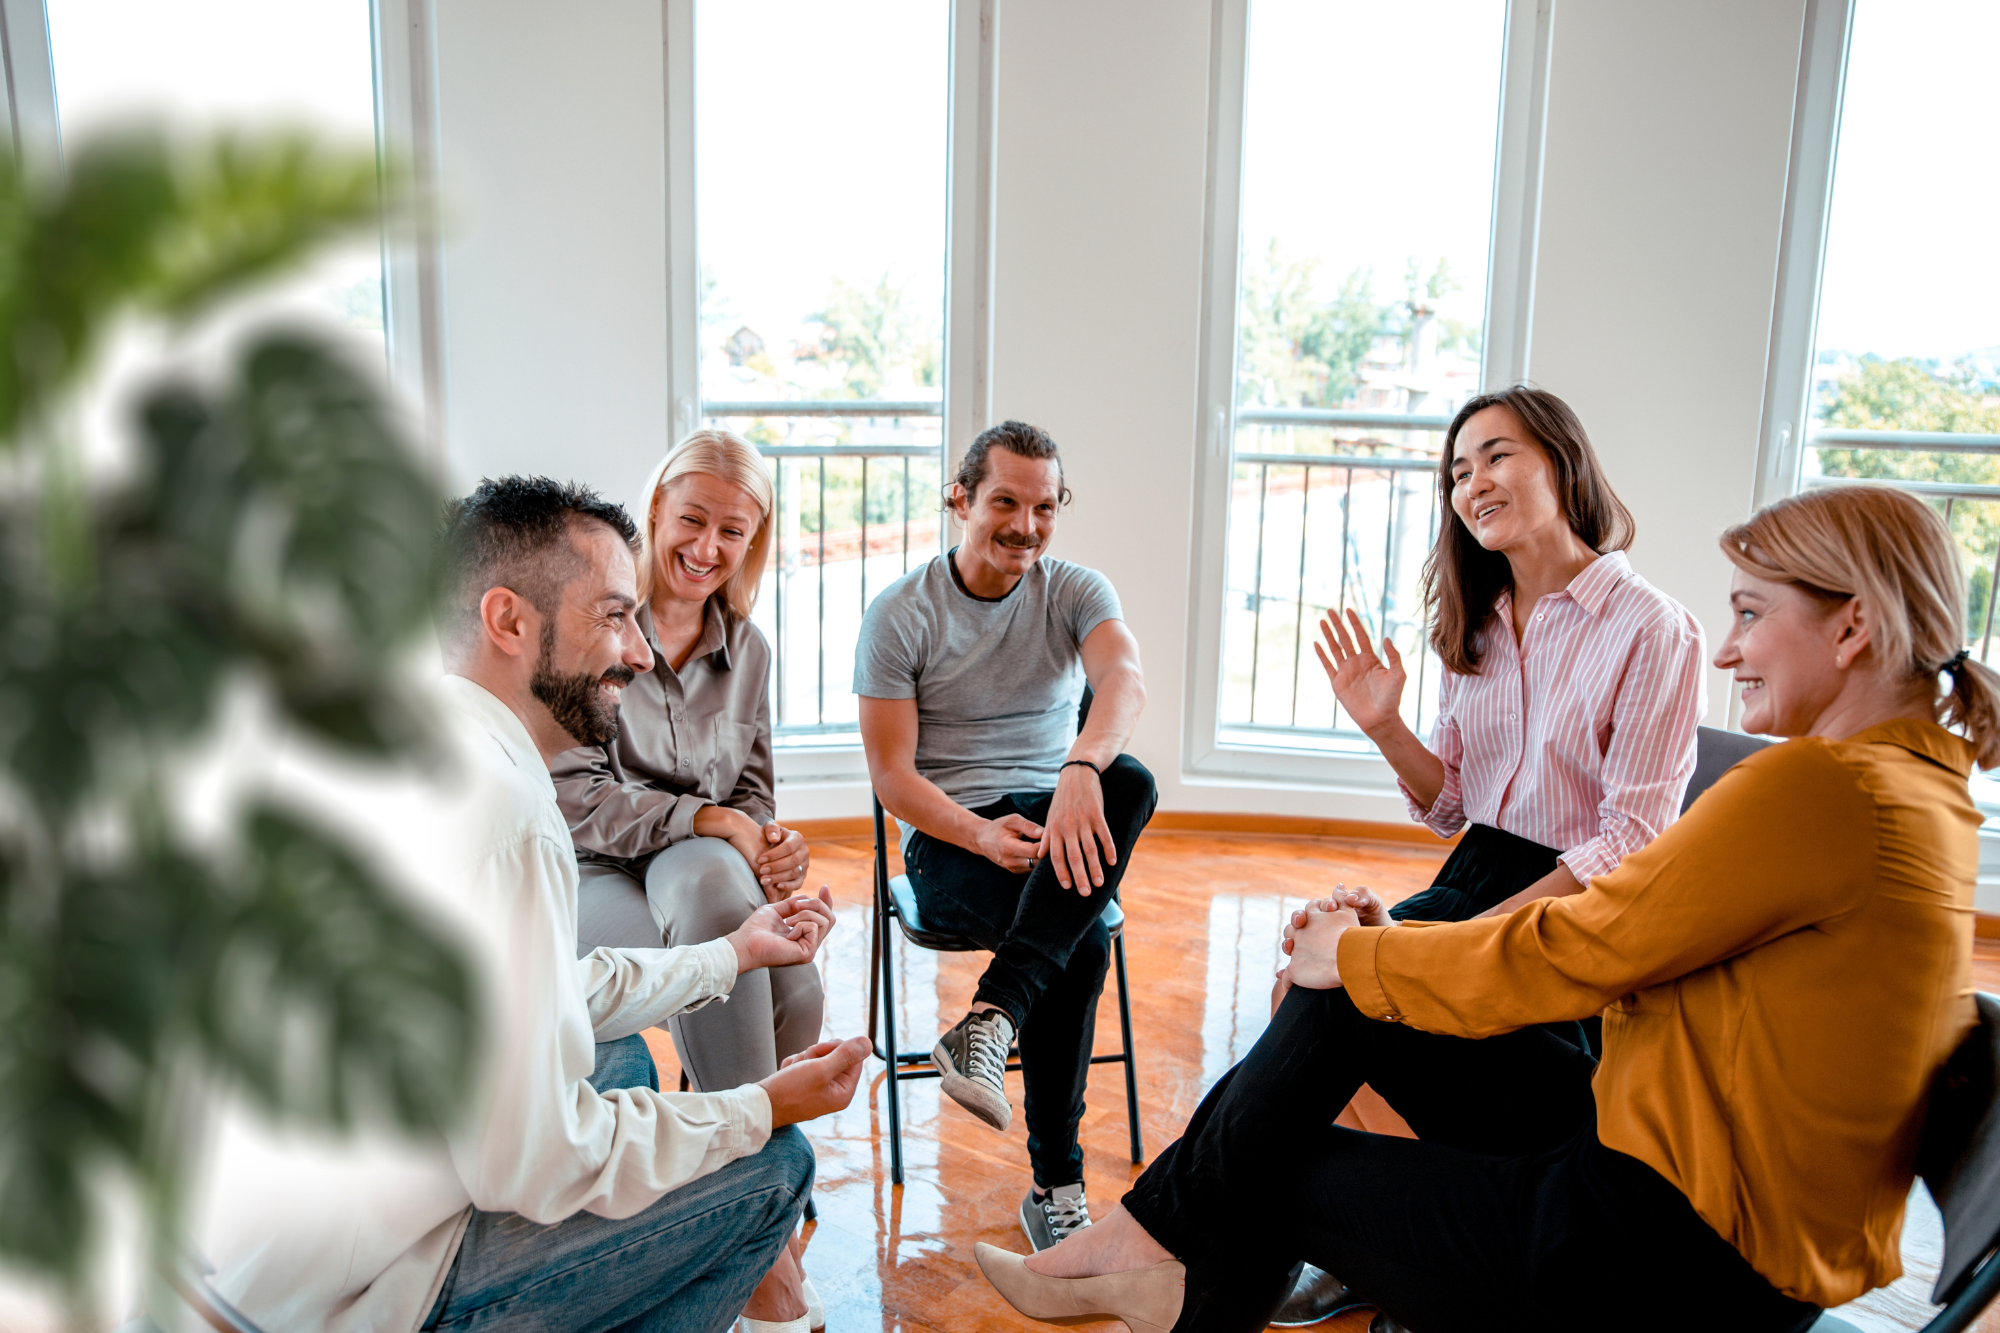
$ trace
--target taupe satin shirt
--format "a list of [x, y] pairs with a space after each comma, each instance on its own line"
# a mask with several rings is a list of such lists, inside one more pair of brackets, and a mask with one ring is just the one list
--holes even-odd
[[678, 673], [660, 652], [648, 606], [639, 607], [636, 621], [656, 656], [654, 669], [637, 677], [622, 693], [620, 733], [615, 741], [566, 751], [550, 766], [560, 805], [579, 854], [636, 863], [693, 834], [693, 819], [702, 805], [715, 804], [739, 810], [763, 826], [774, 818], [774, 774], [769, 713], [770, 648], [762, 633], [749, 621], [734, 621], [715, 597], [705, 605], [702, 631], [684, 667]]

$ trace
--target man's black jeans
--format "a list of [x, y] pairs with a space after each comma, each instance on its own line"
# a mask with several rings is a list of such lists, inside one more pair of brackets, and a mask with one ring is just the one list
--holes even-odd
[[[1016, 1027], [1025, 1087], [1025, 1116], [1035, 1183], [1044, 1190], [1082, 1180], [1082, 1152], [1077, 1138], [1094, 1033], [1096, 1008], [1110, 957], [1109, 934], [1100, 917], [1130, 863], [1132, 849], [1156, 806], [1157, 792], [1151, 773], [1131, 756], [1120, 756], [1101, 774], [1106, 821], [1117, 849], [1117, 864], [1104, 866], [1105, 884], [1086, 897], [1062, 886], [1046, 858], [1026, 874], [1013, 874], [980, 855], [917, 831], [906, 849], [905, 866], [925, 920], [938, 929], [965, 936], [994, 953], [974, 998], [1006, 1010]], [[1021, 792], [972, 812], [988, 820], [1015, 813], [1044, 826], [1054, 792]]]
[[[1122, 1201], [1135, 1220], [1187, 1265], [1186, 1299], [1176, 1330], [1260, 1331], [1287, 1294], [1300, 1260], [1328, 1269], [1406, 1327], [1426, 1333], [1525, 1328], [1543, 1332], [1704, 1328], [1786, 1333], [1807, 1328], [1820, 1312], [1779, 1292], [1697, 1214], [1684, 1196], [1650, 1166], [1599, 1142], [1591, 1082], [1595, 1060], [1541, 1026], [1479, 1041], [1417, 1031], [1361, 1015], [1346, 991], [1293, 988], [1255, 1047], [1204, 1097], [1183, 1138], [1161, 1153]], [[1405, 1117], [1420, 1139], [1370, 1135], [1328, 1124], [1364, 1080]]]

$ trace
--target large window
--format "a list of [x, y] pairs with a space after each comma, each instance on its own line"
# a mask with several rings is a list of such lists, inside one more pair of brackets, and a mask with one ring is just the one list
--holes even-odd
[[704, 419], [745, 433], [772, 460], [779, 500], [778, 542], [755, 617], [775, 649], [774, 722], [780, 744], [853, 743], [858, 716], [850, 669], [864, 606], [894, 579], [940, 549], [950, 0], [700, 0], [695, 11], [697, 227], [701, 287], [699, 388]]
[[1986, 146], [1996, 124], [1989, 57], [2000, 44], [2000, 8], [1986, 0], [1855, 0], [1809, 383], [1804, 485], [1864, 478], [1888, 481], [1921, 494], [1940, 511], [1958, 541], [1969, 583], [1969, 648], [1984, 661], [1994, 660], [1994, 590], [2000, 571], [2000, 254], [1993, 239], [2000, 214], [2000, 177], [1990, 168]]
[[[46, 0], [58, 121], [65, 144], [72, 148], [84, 136], [136, 126], [167, 127], [177, 132], [302, 130], [364, 148], [376, 142], [374, 49], [370, 0], [175, 0]], [[265, 300], [299, 305], [346, 328], [361, 347], [383, 353], [383, 281], [379, 243], [366, 239], [335, 250], [286, 290]]]
[[1246, 41], [1231, 464], [1217, 731], [1222, 744], [1367, 754], [1369, 744], [1338, 709], [1311, 649], [1315, 621], [1326, 608], [1352, 607], [1398, 642], [1412, 668], [1405, 713], [1421, 733], [1434, 706], [1438, 667], [1426, 650], [1419, 577], [1438, 519], [1435, 478], [1445, 424], [1481, 383], [1507, 9], [1506, 0], [1432, 0], [1388, 7], [1359, 0], [1251, 0]]

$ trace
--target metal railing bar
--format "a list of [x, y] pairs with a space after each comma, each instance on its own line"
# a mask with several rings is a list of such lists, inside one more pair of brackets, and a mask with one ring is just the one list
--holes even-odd
[[[1420, 737], [1426, 734], [1422, 726], [1425, 707], [1428, 697], [1425, 686], [1429, 653], [1428, 642], [1428, 616], [1429, 606], [1424, 606], [1425, 619], [1419, 624], [1419, 635], [1416, 646], [1419, 668], [1417, 683], [1417, 733]], [[1429, 489], [1430, 498], [1426, 526], [1434, 550], [1438, 537], [1439, 505], [1439, 491], [1435, 486]]]
[[902, 508], [903, 528], [902, 539], [902, 573], [907, 574], [909, 570], [910, 530], [910, 498], [911, 468], [909, 456], [903, 458], [903, 485]]
[[819, 462], [817, 586], [818, 590], [817, 611], [818, 680], [817, 717], [820, 722], [824, 723], [825, 691], [825, 654], [824, 633], [826, 601], [825, 579], [826, 509], [826, 462], [823, 457]]
[[1312, 475], [1308, 470], [1301, 498], [1301, 533], [1294, 633], [1294, 657], [1292, 673], [1290, 718], [1293, 725], [1297, 722], [1300, 665], [1303, 645], [1303, 607], [1310, 528], [1310, 503]]
[[775, 726], [782, 729], [786, 724], [786, 674], [787, 612], [786, 577], [784, 560], [785, 466], [781, 459], [774, 469], [775, 507], [778, 521], [776, 546], [776, 629], [774, 651], [773, 690], [776, 696]]
[[2000, 499], [2000, 485], [1911, 481], [1895, 479], [1821, 476], [1806, 479], [1806, 485], [1813, 487], [1841, 485], [1871, 485], [1886, 486], [1922, 496], [1988, 500]]
[[1996, 543], [1995, 559], [1992, 573], [1989, 580], [1988, 603], [1982, 632], [1979, 658], [1982, 663], [1988, 662], [1988, 650], [1990, 645], [1994, 620], [1995, 603], [2000, 600], [2000, 543]]
[[1452, 418], [1446, 415], [1385, 413], [1338, 409], [1246, 407], [1236, 409], [1235, 422], [1239, 425], [1333, 426], [1354, 426], [1363, 428], [1439, 431], [1447, 430]]
[[1365, 733], [1353, 728], [1295, 726], [1278, 723], [1257, 723], [1223, 722], [1220, 730], [1350, 739], [1366, 742]]
[[929, 445], [848, 445], [757, 445], [759, 455], [772, 458], [887, 457], [938, 457], [938, 447]]
[[1307, 467], [1330, 466], [1398, 472], [1405, 471], [1436, 472], [1440, 461], [1435, 457], [1401, 458], [1354, 455], [1332, 455], [1236, 452], [1232, 461], [1242, 464], [1301, 466]]
[[864, 455], [861, 460], [860, 541], [858, 571], [860, 590], [860, 611], [865, 615], [868, 604], [867, 587], [867, 570], [868, 546], [867, 542], [868, 520], [868, 458]]
[[1396, 531], [1398, 523], [1400, 488], [1399, 483], [1391, 482], [1385, 526], [1385, 540], [1382, 581], [1378, 617], [1375, 627], [1376, 633], [1384, 638], [1388, 636], [1387, 609], [1391, 591], [1391, 572], [1393, 567]]
[[[1339, 609], [1344, 611], [1347, 601], [1347, 593], [1354, 469], [1349, 467], [1346, 476], [1345, 490], [1342, 501], [1341, 570], [1336, 602]], [[1338, 723], [1339, 705], [1336, 698], [1333, 707], [1332, 723]]]
[[1809, 431], [1807, 440], [1808, 448], [1855, 447], [1895, 451], [1989, 453], [2000, 452], [2000, 434], [1828, 428]]
[[[803, 723], [783, 728], [781, 734], [792, 736], [858, 734], [858, 722], [826, 722], [824, 723]], [[780, 729], [774, 728], [774, 734], [780, 734]]]
[[1249, 714], [1250, 720], [1254, 723], [1257, 704], [1261, 631], [1263, 550], [1265, 534], [1266, 504], [1268, 492], [1268, 467], [1261, 467], [1258, 520], [1256, 536], [1257, 548], [1253, 579], [1253, 627]]
[[937, 400], [726, 400], [702, 402], [701, 409], [704, 417], [871, 417], [876, 418], [937, 417], [942, 415], [942, 402]]

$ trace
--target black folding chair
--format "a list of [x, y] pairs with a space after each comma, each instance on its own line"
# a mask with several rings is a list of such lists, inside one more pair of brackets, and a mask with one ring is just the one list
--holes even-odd
[[1745, 758], [1774, 742], [1762, 738], [1703, 726], [1698, 728], [1697, 743], [1697, 765], [1686, 790], [1681, 808], [1681, 814], [1726, 771]]
[[[1920, 1333], [1958, 1333], [1971, 1325], [2000, 1292], [2000, 998], [1984, 993], [1975, 996], [1978, 1022], [1934, 1080], [1918, 1157], [1918, 1170], [1943, 1217], [1944, 1249], [1931, 1301], [1945, 1307]], [[1859, 1333], [1855, 1326], [1828, 1313], [1814, 1325], [1815, 1333]]]
[[[896, 1049], [893, 920], [911, 945], [939, 952], [974, 952], [983, 947], [963, 937], [932, 928], [923, 921], [909, 877], [888, 875], [884, 812], [879, 799], [874, 802], [875, 863], [874, 886], [875, 922], [871, 940], [869, 1030], [876, 1057], [890, 1066], [887, 1082], [893, 1184], [903, 1184], [899, 1086], [900, 1081], [941, 1077], [929, 1050], [905, 1051]], [[1090, 1064], [1123, 1064], [1132, 1162], [1141, 1164], [1143, 1157], [1123, 933], [1124, 915], [1115, 898], [1104, 909], [1102, 918], [1110, 931], [1123, 1047], [1117, 1054], [1092, 1055]], [[1010, 1053], [1009, 1071], [1019, 1070], [1018, 1049]], [[878, 985], [883, 1022], [877, 1038]]]

